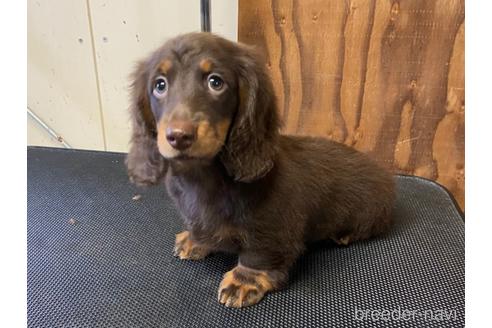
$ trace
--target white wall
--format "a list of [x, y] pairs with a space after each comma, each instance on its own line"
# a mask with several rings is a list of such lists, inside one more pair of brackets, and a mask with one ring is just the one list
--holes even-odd
[[[167, 39], [181, 33], [200, 30], [200, 0], [194, 0], [43, 0], [28, 0], [28, 107], [67, 142], [72, 148], [120, 151], [127, 152], [130, 129], [128, 111], [129, 102], [128, 87], [130, 82], [128, 77], [135, 63]], [[237, 0], [211, 0], [211, 13], [212, 31], [232, 40], [237, 40]], [[28, 145], [63, 146], [53, 138], [28, 115]]]

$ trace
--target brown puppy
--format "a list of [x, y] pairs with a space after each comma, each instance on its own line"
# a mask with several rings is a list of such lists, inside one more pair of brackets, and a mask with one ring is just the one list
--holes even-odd
[[165, 178], [167, 189], [183, 217], [186, 230], [176, 236], [175, 255], [182, 259], [201, 259], [215, 251], [236, 252], [239, 256], [239, 265], [225, 274], [219, 288], [219, 301], [227, 306], [242, 307], [257, 303], [269, 291], [280, 288], [287, 280], [289, 268], [304, 250], [307, 242], [328, 239], [344, 245], [385, 232], [390, 225], [394, 194], [393, 177], [373, 163], [367, 156], [341, 144], [320, 138], [280, 135], [277, 108], [271, 81], [259, 56], [250, 48], [207, 33], [195, 33], [179, 36], [169, 41], [139, 64], [134, 76], [132, 113], [133, 133], [127, 163], [130, 177], [136, 184], [154, 184]]

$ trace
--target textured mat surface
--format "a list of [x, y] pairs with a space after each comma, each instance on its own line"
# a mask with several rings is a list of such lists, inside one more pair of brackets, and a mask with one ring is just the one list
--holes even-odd
[[[125, 171], [123, 154], [32, 148], [28, 151], [28, 286], [28, 327], [424, 327], [464, 327], [464, 223], [447, 192], [436, 184], [419, 178], [397, 177], [398, 197], [395, 214], [396, 224], [391, 234], [384, 238], [357, 243], [345, 248], [329, 245], [318, 245], [301, 258], [293, 270], [290, 285], [285, 290], [270, 294], [258, 305], [242, 309], [228, 309], [217, 302], [217, 290], [222, 274], [234, 267], [236, 259], [232, 256], [217, 254], [198, 262], [181, 261], [172, 256], [174, 235], [181, 230], [181, 221], [162, 186], [143, 190], [129, 184]], [[142, 196], [140, 200], [131, 200], [136, 193]]]

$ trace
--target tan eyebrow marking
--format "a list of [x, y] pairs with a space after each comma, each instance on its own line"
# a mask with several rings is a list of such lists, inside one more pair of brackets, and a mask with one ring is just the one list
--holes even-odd
[[200, 62], [199, 67], [200, 65], [201, 70], [207, 73], [211, 72], [212, 67], [212, 63], [210, 59], [202, 59]]
[[172, 68], [172, 64], [171, 60], [167, 59], [165, 59], [160, 63], [159, 68], [163, 74], [167, 74], [170, 69]]

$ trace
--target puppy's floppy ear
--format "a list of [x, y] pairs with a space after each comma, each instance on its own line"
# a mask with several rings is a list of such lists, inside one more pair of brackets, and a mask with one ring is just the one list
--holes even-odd
[[163, 176], [167, 167], [166, 161], [159, 153], [156, 139], [157, 133], [155, 120], [151, 110], [148, 89], [148, 81], [149, 77], [148, 66], [146, 62], [142, 62], [137, 65], [132, 77], [133, 81], [131, 88], [131, 103], [130, 112], [132, 124], [132, 133], [130, 143], [130, 149], [126, 159], [126, 163], [130, 180], [137, 185], [145, 185], [156, 184]]
[[239, 44], [237, 60], [238, 91], [239, 103], [235, 117], [231, 125], [225, 147], [221, 153], [221, 160], [229, 174], [237, 181], [250, 182], [263, 177], [272, 169], [277, 152], [279, 121], [276, 105], [276, 101], [271, 80], [267, 74], [264, 62], [258, 54], [252, 48]]

